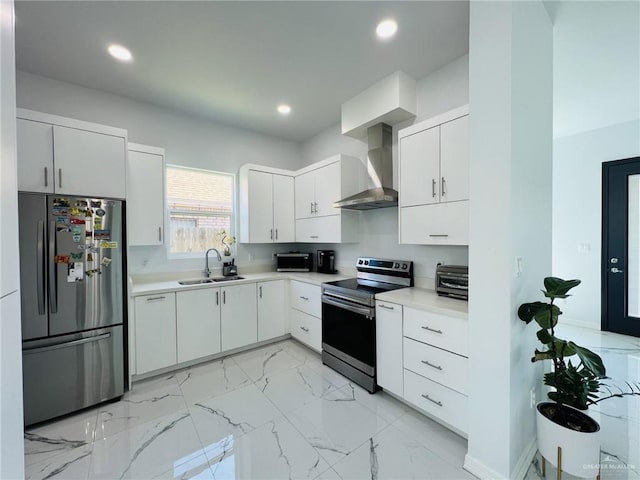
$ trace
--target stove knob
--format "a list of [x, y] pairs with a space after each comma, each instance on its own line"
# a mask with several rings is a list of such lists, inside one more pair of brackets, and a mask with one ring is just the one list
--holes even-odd
[[365, 260], [364, 263], [365, 265], [369, 265], [369, 261], [367, 260]]
[[400, 264], [399, 263], [395, 263], [393, 267], [394, 268], [400, 268]]
[[403, 264], [402, 267], [403, 270], [405, 270], [409, 267], [408, 266], [407, 264]]
[[358, 260], [358, 263], [359, 265], [363, 264], [363, 260], [359, 259], [361, 260]]

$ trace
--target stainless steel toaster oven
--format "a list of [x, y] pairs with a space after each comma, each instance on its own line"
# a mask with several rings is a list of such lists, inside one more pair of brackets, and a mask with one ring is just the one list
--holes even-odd
[[446, 265], [439, 264], [436, 269], [436, 293], [439, 295], [468, 300], [468, 266]]
[[313, 256], [311, 253], [293, 252], [289, 252], [287, 253], [279, 253], [275, 254], [276, 260], [276, 270], [279, 272], [309, 272], [313, 271]]

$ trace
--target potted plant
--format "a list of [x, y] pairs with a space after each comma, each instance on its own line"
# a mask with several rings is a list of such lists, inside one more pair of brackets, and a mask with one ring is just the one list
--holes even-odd
[[[547, 394], [551, 401], [541, 402], [537, 405], [537, 425], [538, 447], [542, 457], [561, 470], [578, 477], [593, 477], [597, 475], [600, 455], [599, 424], [585, 412], [588, 406], [609, 398], [640, 394], [640, 387], [629, 384], [630, 392], [614, 392], [600, 380], [606, 379], [606, 371], [601, 357], [590, 350], [556, 336], [555, 331], [561, 311], [554, 301], [559, 298], [567, 298], [570, 290], [580, 284], [580, 280], [565, 280], [555, 277], [544, 278], [545, 289], [541, 291], [548, 300], [522, 304], [518, 310], [518, 317], [528, 324], [535, 321], [540, 328], [535, 335], [544, 346], [543, 350], [536, 349], [531, 362], [550, 360], [553, 369], [544, 375], [544, 384], [553, 389]], [[602, 390], [606, 390], [606, 396], [598, 395]]]
[[223, 256], [231, 256], [230, 246], [234, 244], [236, 240], [235, 236], [229, 236], [224, 229], [218, 232], [218, 236], [220, 237], [220, 242], [223, 246]]

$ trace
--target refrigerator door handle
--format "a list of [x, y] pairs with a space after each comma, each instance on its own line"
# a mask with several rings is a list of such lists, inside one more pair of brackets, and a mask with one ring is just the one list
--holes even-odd
[[41, 347], [37, 347], [23, 350], [23, 354], [31, 354], [40, 353], [44, 352], [88, 343], [106, 339], [111, 337], [111, 332], [76, 340], [49, 345]]
[[50, 222], [49, 241], [49, 246], [48, 244], [49, 252], [49, 296], [51, 313], [57, 313], [57, 270], [55, 262], [56, 248], [56, 225], [55, 221]]
[[44, 274], [45, 266], [45, 249], [44, 245], [45, 241], [44, 220], [39, 220], [37, 226], [37, 240], [36, 245], [37, 250], [36, 254], [37, 268], [36, 273], [37, 277], [36, 281], [37, 291], [38, 313], [41, 315], [45, 314], [45, 298], [44, 294], [45, 282]]

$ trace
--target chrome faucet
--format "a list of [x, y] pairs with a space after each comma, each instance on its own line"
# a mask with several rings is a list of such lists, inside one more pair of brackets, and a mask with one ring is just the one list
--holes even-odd
[[212, 251], [215, 251], [217, 255], [217, 259], [218, 261], [222, 261], [222, 259], [221, 255], [217, 249], [215, 248], [211, 248], [206, 251], [205, 256], [205, 268], [204, 273], [207, 278], [210, 276], [211, 271], [209, 267], [208, 260], [209, 253]]

